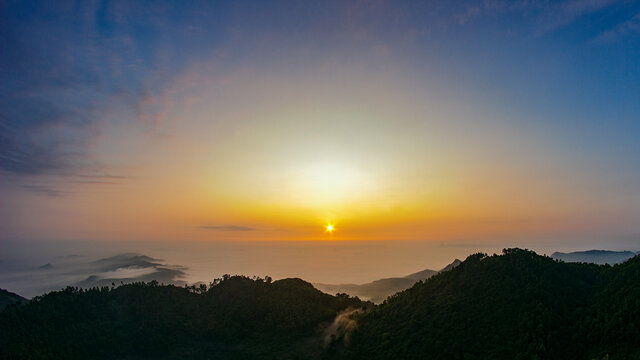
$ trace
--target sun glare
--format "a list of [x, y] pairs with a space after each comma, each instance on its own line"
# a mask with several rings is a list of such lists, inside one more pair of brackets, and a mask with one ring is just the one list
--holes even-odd
[[326, 230], [325, 231], [331, 234], [334, 230], [334, 225], [332, 224], [328, 224], [325, 226]]

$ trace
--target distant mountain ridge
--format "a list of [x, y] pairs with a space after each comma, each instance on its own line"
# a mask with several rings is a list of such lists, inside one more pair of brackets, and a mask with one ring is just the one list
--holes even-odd
[[325, 284], [319, 283], [313, 284], [317, 289], [330, 294], [344, 293], [377, 303], [384, 301], [388, 297], [398, 292], [405, 290], [412, 286], [418, 281], [425, 280], [441, 272], [451, 270], [461, 263], [460, 259], [456, 259], [451, 263], [439, 271], [427, 269], [402, 277], [394, 278], [385, 278], [362, 284]]
[[626, 251], [593, 250], [589, 250], [587, 251], [580, 251], [565, 253], [559, 252], [555, 252], [550, 256], [557, 260], [561, 260], [567, 262], [579, 262], [599, 264], [601, 265], [608, 264], [612, 265], [621, 263], [639, 254], [640, 252]]

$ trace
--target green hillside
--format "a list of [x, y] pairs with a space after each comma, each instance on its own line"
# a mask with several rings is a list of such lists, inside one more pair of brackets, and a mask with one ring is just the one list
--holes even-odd
[[524, 250], [508, 249], [502, 255], [486, 256], [482, 254], [471, 255], [457, 268], [437, 275], [394, 296], [378, 307], [360, 316], [357, 329], [351, 337], [350, 345], [345, 347], [339, 343], [327, 354], [327, 358], [374, 359], [584, 359], [602, 358], [609, 354], [610, 359], [640, 359], [640, 336], [638, 331], [640, 324], [640, 258], [636, 257], [623, 264], [612, 267], [589, 264], [568, 264]]

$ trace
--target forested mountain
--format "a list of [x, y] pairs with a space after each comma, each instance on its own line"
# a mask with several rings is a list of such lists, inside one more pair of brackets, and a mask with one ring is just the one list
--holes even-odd
[[425, 280], [434, 275], [440, 272], [450, 270], [460, 264], [460, 260], [456, 259], [451, 263], [439, 271], [427, 269], [403, 277], [389, 278], [385, 278], [362, 284], [324, 284], [318, 283], [314, 284], [315, 287], [329, 294], [344, 293], [377, 303], [384, 301], [388, 297], [396, 293], [404, 290], [410, 287], [418, 281]]
[[365, 359], [598, 359], [608, 356], [612, 359], [640, 359], [640, 256], [619, 265], [611, 266], [565, 263], [524, 250], [511, 249], [504, 251], [504, 255], [487, 256], [483, 254], [472, 255], [452, 271], [444, 272], [393, 296], [382, 304], [358, 317], [358, 328], [352, 335], [349, 347], [339, 343], [326, 354], [326, 358]]
[[559, 252], [555, 252], [550, 256], [555, 259], [567, 262], [582, 262], [599, 264], [603, 265], [608, 264], [612, 265], [623, 262], [633, 257], [638, 254], [637, 252], [627, 251], [592, 250], [580, 251], [565, 253]]
[[36, 298], [23, 306], [11, 307], [0, 313], [0, 358], [5, 359], [165, 359], [200, 358], [207, 359], [294, 358], [312, 358], [322, 350], [324, 328], [343, 310], [368, 305], [346, 295], [330, 296], [319, 291], [310, 284], [299, 279], [286, 279], [273, 282], [269, 279], [254, 279], [238, 276], [230, 277], [226, 276], [210, 286], [188, 288], [159, 285], [155, 282], [124, 285], [114, 288], [105, 287], [86, 290], [71, 287]]
[[5, 307], [9, 305], [23, 303], [27, 301], [26, 299], [21, 296], [14, 293], [8, 291], [4, 289], [0, 289], [0, 311], [4, 309]]
[[9, 307], [0, 313], [0, 359], [182, 359], [479, 359], [640, 359], [640, 256], [614, 266], [563, 262], [525, 250], [507, 248], [502, 255], [473, 254], [457, 267], [419, 282], [376, 306], [342, 294], [334, 296], [322, 293], [300, 279], [272, 280], [237, 276], [215, 280], [210, 286], [191, 287], [161, 286], [154, 282], [82, 290], [70, 288], [38, 297], [23, 305]]

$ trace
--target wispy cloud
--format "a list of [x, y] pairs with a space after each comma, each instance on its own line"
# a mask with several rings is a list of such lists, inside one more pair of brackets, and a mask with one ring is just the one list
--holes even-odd
[[[64, 176], [68, 173], [89, 173], [99, 166], [99, 160], [86, 150], [100, 137], [104, 122], [134, 120], [139, 106], [156, 90], [172, 79], [174, 73], [167, 68], [158, 54], [145, 54], [140, 44], [154, 48], [161, 37], [154, 29], [168, 31], [184, 29], [176, 21], [162, 12], [171, 13], [171, 6], [153, 8], [149, 19], [142, 15], [150, 12], [146, 6], [84, 3], [77, 6], [72, 2], [61, 1], [56, 6], [43, 4], [36, 9], [21, 2], [9, 3], [0, 16], [0, 44], [2, 76], [0, 103], [0, 172], [14, 176]], [[155, 107], [141, 109], [152, 124], [158, 122], [163, 113]], [[185, 53], [166, 49], [169, 54], [178, 54], [170, 63], [175, 66], [186, 57]], [[125, 19], [144, 19], [133, 24]], [[175, 47], [183, 44], [169, 41]], [[146, 28], [151, 31], [136, 31], [140, 28]]]
[[617, 41], [618, 39], [640, 33], [640, 13], [637, 14], [628, 20], [617, 25], [613, 28], [603, 33], [596, 37], [595, 42], [604, 42]]
[[41, 195], [53, 197], [64, 196], [72, 193], [68, 191], [63, 191], [56, 188], [52, 186], [46, 185], [21, 185], [22, 188], [31, 192]]
[[222, 231], [255, 231], [258, 229], [254, 228], [245, 226], [229, 225], [208, 225], [200, 227], [203, 229]]
[[545, 9], [543, 19], [540, 23], [537, 31], [537, 35], [541, 36], [569, 25], [581, 17], [601, 10], [615, 3], [617, 0], [573, 0], [571, 1], [559, 2], [554, 4], [550, 7]]
[[31, 177], [27, 178], [16, 176], [5, 177], [4, 180], [8, 183], [15, 183], [19, 189], [39, 195], [53, 197], [71, 195], [77, 189], [73, 186], [92, 185], [99, 186], [103, 185], [107, 186], [123, 184], [124, 180], [129, 179], [131, 177], [111, 175], [94, 175], [66, 173], [62, 173], [58, 176], [38, 177]]
[[73, 182], [77, 184], [85, 184], [108, 185], [117, 185], [121, 184], [126, 180], [132, 178], [127, 176], [111, 175], [94, 175], [82, 174], [73, 175]]

